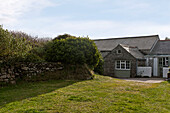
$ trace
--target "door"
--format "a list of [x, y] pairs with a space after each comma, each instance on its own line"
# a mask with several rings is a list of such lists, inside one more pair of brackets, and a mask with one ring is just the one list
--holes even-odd
[[157, 78], [158, 74], [158, 58], [154, 58], [153, 61], [153, 76], [156, 76]]

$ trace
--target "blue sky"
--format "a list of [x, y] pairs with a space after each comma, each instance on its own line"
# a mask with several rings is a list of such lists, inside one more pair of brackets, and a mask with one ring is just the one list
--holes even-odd
[[154, 35], [158, 34], [162, 40], [166, 37], [170, 37], [170, 0], [0, 0], [0, 24], [5, 28], [11, 30], [18, 31], [22, 31], [34, 36], [45, 37], [54, 37], [58, 35], [66, 33], [77, 36], [88, 36], [92, 39], [107, 38], [121, 37], [132, 36]]

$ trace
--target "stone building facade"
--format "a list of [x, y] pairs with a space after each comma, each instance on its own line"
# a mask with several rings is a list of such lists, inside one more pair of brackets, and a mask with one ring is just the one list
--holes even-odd
[[160, 40], [158, 35], [153, 35], [149, 36], [145, 36], [129, 37], [118, 38], [102, 39], [94, 40], [94, 41], [96, 44], [103, 57], [104, 61], [104, 75], [115, 77], [136, 77], [137, 75], [137, 71], [138, 67], [142, 67], [147, 66], [147, 59], [145, 56], [149, 55], [159, 41]]
[[[140, 61], [136, 58], [136, 57], [131, 54], [125, 49], [120, 45], [119, 45], [114, 49], [109, 53], [109, 54], [105, 56], [104, 61], [104, 75], [107, 75], [115, 77], [134, 77], [136, 76], [137, 66], [138, 65], [137, 62], [142, 62]], [[120, 61], [120, 66], [119, 65], [119, 64], [116, 63]], [[122, 68], [118, 68], [115, 66], [117, 66]], [[123, 61], [123, 65], [122, 63]]]

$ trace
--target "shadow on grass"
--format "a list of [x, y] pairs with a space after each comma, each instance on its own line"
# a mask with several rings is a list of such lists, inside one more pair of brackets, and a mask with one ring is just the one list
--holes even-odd
[[6, 86], [2, 88], [0, 88], [0, 108], [1, 108], [7, 104], [13, 102], [17, 101], [21, 101], [21, 100], [29, 98], [38, 96], [39, 95], [51, 92], [64, 87], [68, 86], [77, 82], [81, 82], [80, 81], [68, 80], [51, 80], [49, 81], [33, 82], [20, 82], [15, 85], [7, 86]]
[[170, 83], [170, 80], [166, 81], [169, 83]]

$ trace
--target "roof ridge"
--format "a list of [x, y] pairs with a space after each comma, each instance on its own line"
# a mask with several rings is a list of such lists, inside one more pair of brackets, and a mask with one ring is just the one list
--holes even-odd
[[119, 45], [130, 48], [139, 48], [137, 46], [133, 46], [129, 45], [119, 44]]
[[[124, 45], [120, 44], [117, 46], [120, 46], [127, 52], [132, 56], [135, 58], [140, 58], [134, 54], [134, 52], [138, 53], [139, 56], [139, 54], [143, 56], [143, 55], [136, 46], [135, 48], [135, 52], [134, 49], [132, 52], [132, 48], [125, 49], [127, 48], [122, 46]], [[142, 58], [142, 57], [141, 56], [141, 58]]]
[[158, 40], [161, 41], [170, 41], [170, 40]]
[[159, 35], [149, 35], [147, 36], [138, 36], [126, 37], [122, 37], [114, 38], [100, 39], [95, 39], [94, 41], [107, 40], [112, 40], [123, 39], [136, 38], [143, 38], [154, 37], [158, 37], [159, 39]]

